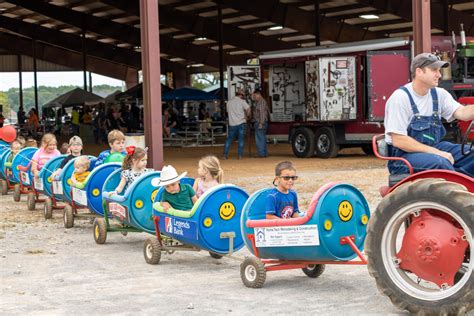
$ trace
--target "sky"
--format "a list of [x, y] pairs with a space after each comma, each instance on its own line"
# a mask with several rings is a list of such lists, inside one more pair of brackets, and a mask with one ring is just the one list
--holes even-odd
[[[56, 87], [64, 85], [72, 85], [83, 86], [83, 71], [75, 71], [73, 72], [38, 72], [37, 78], [38, 86], [44, 85], [45, 86]], [[0, 73], [0, 91], [6, 91], [12, 88], [19, 88], [19, 78], [18, 73], [9, 72], [7, 73]], [[113, 86], [125, 87], [125, 83], [123, 81], [96, 74], [92, 74], [92, 82], [93, 86], [97, 85], [106, 84]], [[26, 88], [34, 86], [33, 72], [25, 72], [22, 74], [23, 82], [23, 88]]]

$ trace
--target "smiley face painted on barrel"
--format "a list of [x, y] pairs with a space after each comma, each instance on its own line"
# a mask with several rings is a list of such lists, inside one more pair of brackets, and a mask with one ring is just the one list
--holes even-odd
[[339, 204], [338, 211], [339, 218], [344, 222], [346, 222], [350, 220], [352, 218], [353, 214], [353, 208], [350, 202], [344, 200]]
[[229, 202], [225, 202], [220, 206], [219, 211], [219, 213], [220, 217], [224, 220], [229, 220], [233, 218], [235, 214], [235, 207], [233, 203]]

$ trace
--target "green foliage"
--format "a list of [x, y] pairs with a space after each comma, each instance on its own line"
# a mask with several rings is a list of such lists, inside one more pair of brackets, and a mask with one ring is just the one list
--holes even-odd
[[[76, 88], [78, 86], [71, 85], [66, 86], [55, 87], [41, 86], [38, 87], [38, 103], [40, 108], [45, 104], [59, 96], [67, 92]], [[8, 102], [5, 103], [9, 104], [14, 111], [17, 111], [19, 107], [19, 88], [10, 88], [9, 90], [4, 92], [0, 92], [0, 104], [5, 104], [1, 101], [1, 97], [2, 93], [6, 94]], [[28, 88], [23, 89], [23, 99], [24, 109], [27, 113], [29, 109], [34, 107], [35, 103], [34, 94], [34, 90], [33, 86]], [[104, 97], [122, 88], [118, 86], [116, 87], [104, 84], [104, 85], [93, 86], [93, 93], [100, 95]]]
[[203, 73], [199, 74], [193, 74], [191, 78], [192, 78], [192, 87], [202, 90], [202, 89], [215, 85], [219, 83], [219, 73]]
[[7, 94], [3, 92], [0, 92], [0, 105], [2, 105], [2, 110], [4, 114], [4, 116], [8, 116], [10, 112], [10, 105]]

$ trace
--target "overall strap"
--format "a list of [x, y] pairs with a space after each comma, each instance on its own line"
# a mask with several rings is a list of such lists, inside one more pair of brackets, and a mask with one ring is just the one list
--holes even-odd
[[417, 107], [412, 97], [412, 96], [409, 91], [405, 86], [403, 86], [399, 88], [406, 93], [408, 95], [411, 107], [414, 114], [415, 115], [419, 115], [419, 112]]
[[434, 115], [438, 113], [438, 95], [436, 89], [437, 88], [431, 88], [430, 91], [432, 99], [433, 105], [433, 113]]

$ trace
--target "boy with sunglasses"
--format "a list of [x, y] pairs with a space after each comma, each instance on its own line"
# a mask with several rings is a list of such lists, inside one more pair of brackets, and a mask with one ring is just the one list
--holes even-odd
[[275, 177], [273, 183], [276, 188], [272, 189], [267, 197], [265, 210], [267, 219], [285, 219], [295, 217], [299, 217], [298, 201], [296, 192], [293, 189], [294, 181], [298, 179], [294, 165], [289, 161], [284, 161], [277, 164], [275, 168]]

